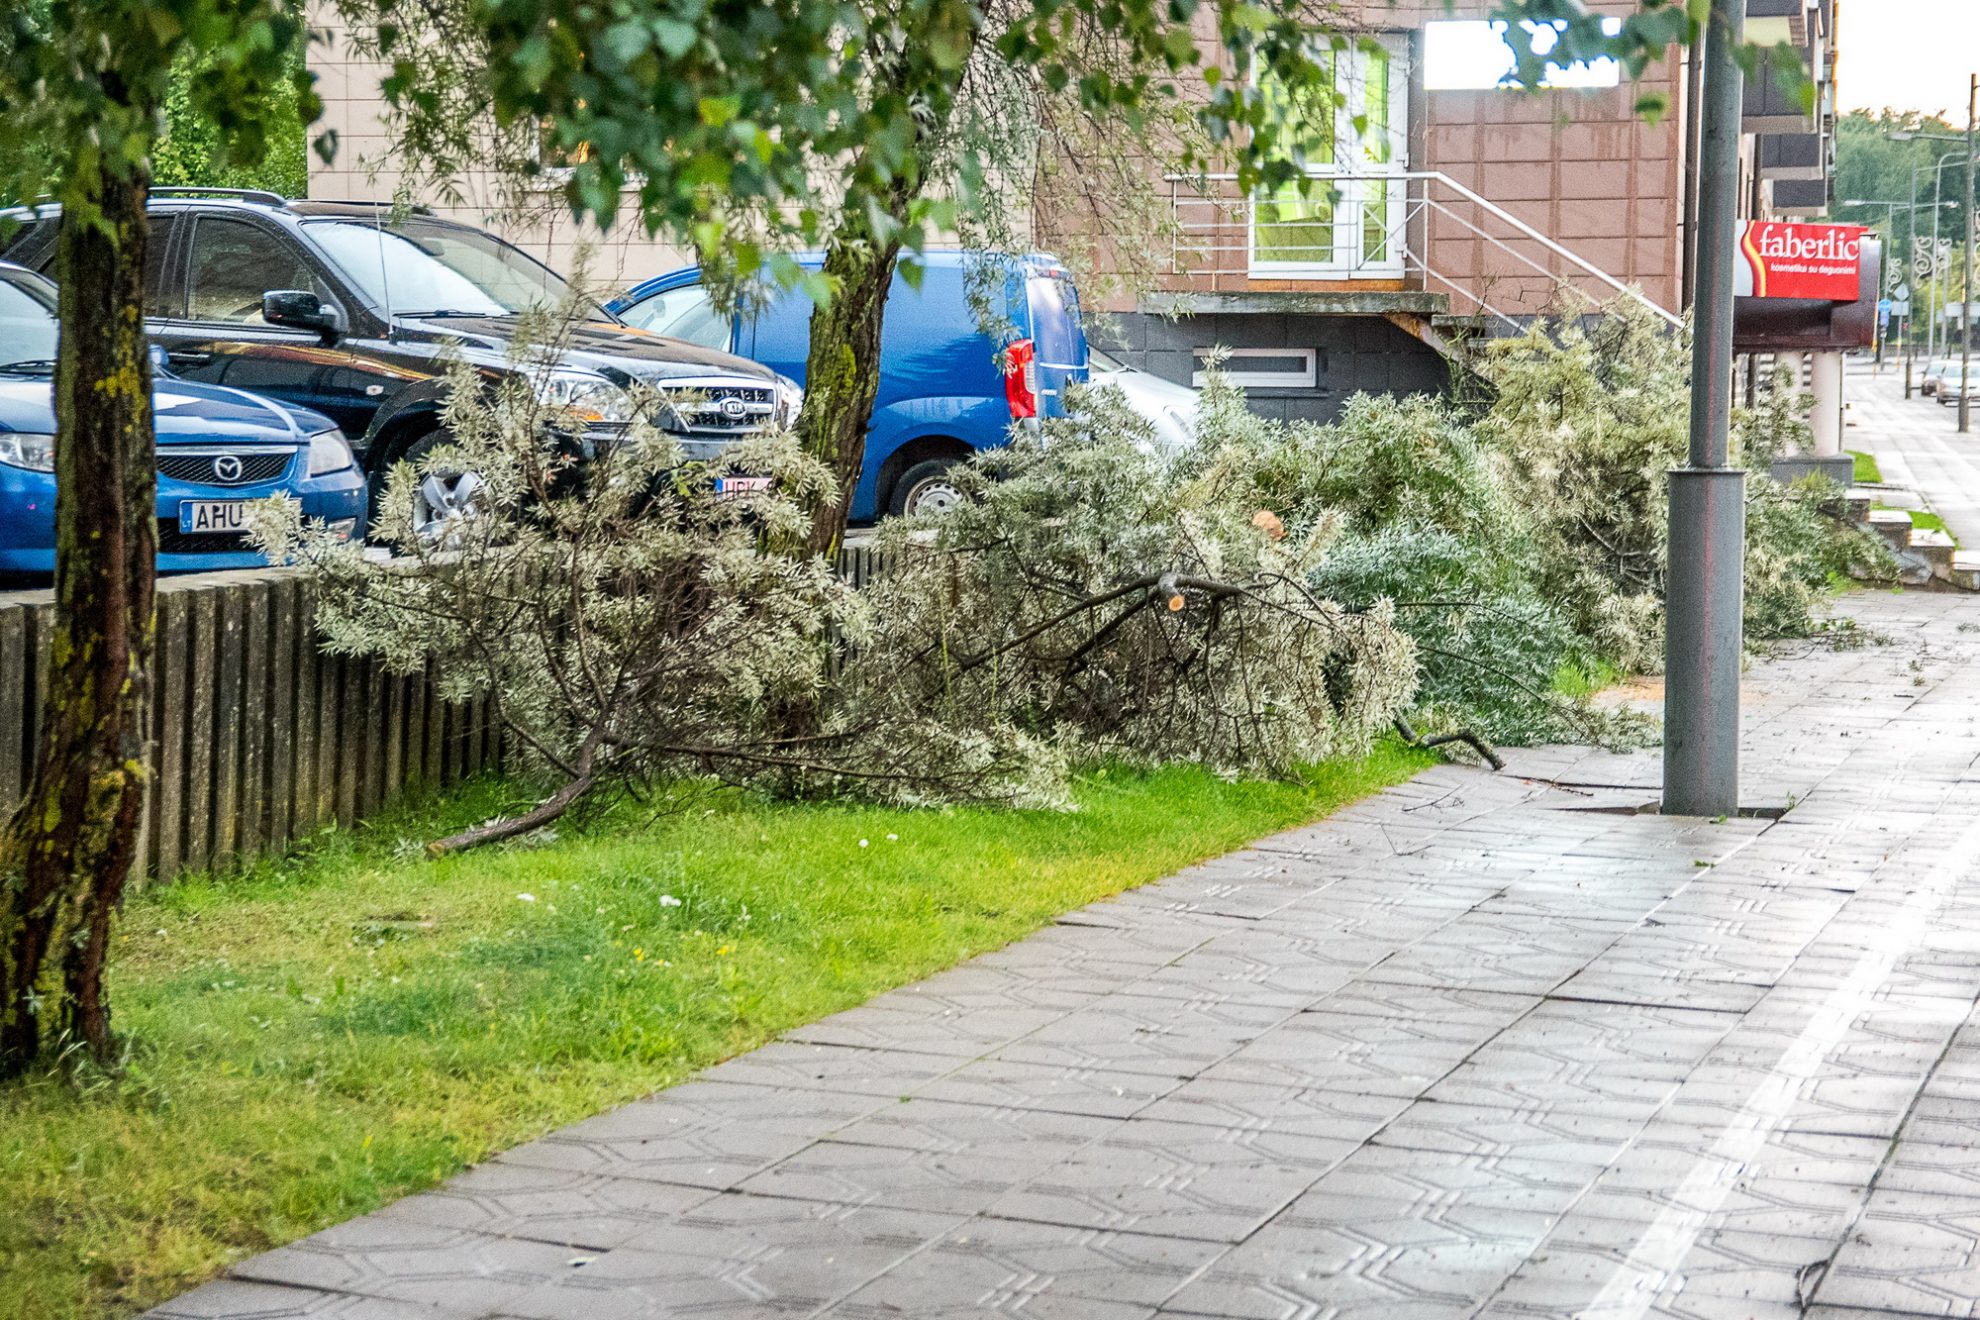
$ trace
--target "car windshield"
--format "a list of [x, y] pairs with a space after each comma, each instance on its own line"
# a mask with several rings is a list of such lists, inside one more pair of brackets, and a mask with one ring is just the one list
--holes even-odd
[[1091, 370], [1106, 373], [1111, 373], [1125, 370], [1127, 365], [1105, 351], [1089, 344], [1088, 356]]
[[731, 344], [729, 319], [716, 311], [705, 288], [700, 285], [687, 285], [678, 288], [661, 291], [626, 309], [621, 316], [628, 324], [661, 335], [681, 339], [705, 347], [727, 351]]
[[59, 339], [53, 290], [31, 277], [0, 276], [0, 371], [51, 371]]
[[412, 220], [386, 226], [341, 220], [311, 222], [305, 227], [340, 271], [376, 306], [398, 316], [445, 315], [504, 316], [556, 303], [568, 295], [568, 284], [554, 272], [517, 249], [489, 235], [465, 227]]

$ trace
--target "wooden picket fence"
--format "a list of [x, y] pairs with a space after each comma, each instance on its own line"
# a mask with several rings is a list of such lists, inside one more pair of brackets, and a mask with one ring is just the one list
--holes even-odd
[[[464, 704], [440, 701], [429, 673], [391, 675], [378, 660], [325, 653], [315, 629], [310, 584], [295, 572], [275, 569], [163, 578], [158, 584], [149, 788], [142, 853], [147, 876], [167, 881], [183, 871], [231, 867], [284, 849], [329, 824], [349, 828], [415, 785], [443, 786], [504, 765], [504, 733], [488, 698]], [[29, 778], [48, 669], [52, 613], [50, 592], [0, 595], [0, 812], [12, 811]], [[856, 587], [884, 572], [884, 558], [864, 545], [842, 551], [838, 570]]]
[[[503, 737], [489, 700], [451, 704], [439, 699], [429, 674], [393, 675], [376, 659], [338, 656], [321, 650], [308, 584], [296, 572], [269, 570], [162, 579], [159, 583], [151, 738], [151, 768], [142, 853], [149, 876], [168, 880], [182, 871], [224, 867], [276, 852], [328, 825], [351, 826], [416, 784], [444, 785], [503, 765]], [[26, 788], [48, 670], [52, 607], [45, 591], [0, 598], [0, 809], [10, 809]]]

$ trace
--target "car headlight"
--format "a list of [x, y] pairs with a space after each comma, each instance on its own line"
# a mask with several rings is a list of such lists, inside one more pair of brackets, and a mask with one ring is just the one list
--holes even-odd
[[635, 412], [630, 395], [604, 376], [588, 371], [557, 370], [538, 382], [538, 398], [544, 405], [562, 411], [586, 424], [631, 422]]
[[355, 456], [342, 431], [333, 428], [310, 436], [308, 474], [314, 477], [345, 470], [355, 465]]
[[777, 407], [776, 421], [778, 425], [787, 428], [795, 424], [803, 404], [803, 390], [790, 378], [778, 375], [776, 385]]
[[0, 464], [38, 472], [54, 472], [54, 436], [49, 434], [12, 432], [0, 433]]

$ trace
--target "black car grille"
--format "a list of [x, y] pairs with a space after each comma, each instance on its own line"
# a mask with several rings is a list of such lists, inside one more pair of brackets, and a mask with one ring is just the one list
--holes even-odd
[[161, 554], [181, 555], [194, 554], [222, 554], [237, 553], [252, 547], [246, 534], [237, 532], [188, 534], [181, 531], [177, 517], [158, 518], [157, 533], [157, 551]]
[[291, 451], [254, 451], [200, 450], [186, 453], [161, 452], [158, 457], [158, 471], [161, 476], [184, 482], [218, 486], [239, 486], [263, 483], [280, 477], [288, 468], [293, 458]]
[[769, 425], [776, 411], [776, 394], [774, 388], [716, 383], [687, 383], [665, 389], [672, 400], [679, 425], [668, 428], [696, 435], [740, 436], [755, 432]]

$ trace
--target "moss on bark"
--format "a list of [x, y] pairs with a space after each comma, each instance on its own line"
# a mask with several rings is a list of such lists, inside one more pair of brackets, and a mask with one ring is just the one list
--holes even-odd
[[156, 529], [150, 369], [143, 320], [146, 176], [104, 170], [96, 181], [97, 216], [85, 221], [71, 207], [60, 224], [57, 255], [62, 333], [56, 381], [57, 574], [50, 673], [30, 786], [0, 838], [0, 1078], [30, 1067], [51, 1035], [107, 1060], [113, 1048], [102, 977], [111, 926], [136, 858], [144, 790]]

